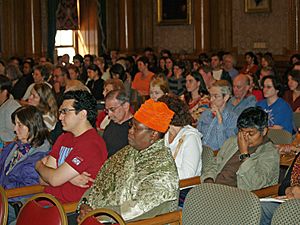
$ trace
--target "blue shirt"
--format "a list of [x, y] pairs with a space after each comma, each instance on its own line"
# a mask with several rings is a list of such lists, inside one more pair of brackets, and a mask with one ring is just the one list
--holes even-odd
[[227, 104], [228, 109], [229, 108], [239, 116], [246, 108], [252, 107], [256, 105], [256, 99], [254, 95], [249, 95], [241, 100], [238, 104], [234, 106], [232, 103], [236, 98], [234, 97], [231, 98]]
[[220, 148], [223, 144], [228, 138], [237, 134], [237, 120], [238, 116], [231, 110], [227, 107], [226, 106], [222, 113], [222, 124], [219, 124], [218, 121], [217, 117], [212, 114], [211, 110], [207, 110], [202, 113], [200, 119], [198, 123], [197, 128], [203, 135], [202, 141], [203, 145], [209, 146], [210, 147], [214, 150], [219, 150]]
[[293, 132], [293, 112], [291, 108], [288, 103], [281, 98], [278, 98], [273, 104], [269, 106], [266, 99], [262, 100], [257, 103], [257, 106], [260, 106], [264, 111], [268, 113], [268, 126], [271, 127], [275, 125], [279, 125], [279, 126], [283, 127], [283, 129], [291, 133]]

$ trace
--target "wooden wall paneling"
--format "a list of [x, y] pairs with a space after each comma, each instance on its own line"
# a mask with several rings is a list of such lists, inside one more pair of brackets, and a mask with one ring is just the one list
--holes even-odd
[[210, 43], [211, 51], [215, 51], [219, 50], [219, 17], [220, 19], [219, 11], [219, 7], [218, 0], [210, 0], [210, 29], [211, 33], [210, 38]]
[[80, 54], [93, 54], [98, 55], [99, 51], [98, 44], [98, 30], [97, 11], [97, 2], [95, 1], [84, 0], [80, 0], [80, 30], [79, 34], [84, 44], [85, 45], [83, 49], [80, 49]]
[[107, 47], [108, 51], [114, 49], [119, 49], [119, 13], [118, 0], [106, 0], [106, 13], [107, 17], [106, 24], [106, 33], [107, 33], [106, 37]]
[[288, 21], [288, 49], [286, 49], [286, 53], [290, 55], [300, 51], [300, 25], [299, 21], [300, 17], [300, 1], [298, 0], [289, 0], [288, 2], [289, 6], [288, 9], [289, 11], [288, 16], [289, 14]]
[[210, 1], [208, 0], [195, 0], [193, 3], [193, 9], [194, 37], [194, 44], [195, 42], [194, 49], [194, 54], [198, 55], [198, 54], [202, 52], [206, 52], [210, 51]]
[[32, 51], [33, 55], [37, 57], [41, 56], [42, 50], [42, 29], [41, 10], [41, 6], [40, 1], [42, 0], [30, 0], [33, 1], [32, 14], [33, 14], [33, 24], [32, 22], [30, 17], [29, 20], [33, 25], [33, 36], [30, 37], [33, 38], [34, 38], [34, 45], [32, 49]]

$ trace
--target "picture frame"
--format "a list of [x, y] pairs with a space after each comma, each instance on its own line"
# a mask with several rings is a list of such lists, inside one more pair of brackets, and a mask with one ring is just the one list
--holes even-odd
[[192, 8], [191, 4], [192, 4], [191, 0], [157, 0], [157, 19], [158, 25], [182, 25], [191, 24], [191, 16]]
[[271, 0], [245, 0], [245, 12], [248, 13], [267, 13], [271, 12]]

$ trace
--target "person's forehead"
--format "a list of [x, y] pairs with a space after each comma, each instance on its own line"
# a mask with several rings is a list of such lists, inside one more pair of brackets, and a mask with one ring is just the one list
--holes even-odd
[[68, 100], [64, 100], [60, 108], [64, 108], [73, 107], [73, 104], [75, 100], [73, 99], [66, 99]]
[[120, 103], [120, 101], [114, 97], [106, 99], [105, 104], [107, 106], [112, 107], [110, 106], [114, 107], [112, 106], [118, 106]]
[[138, 127], [148, 127], [146, 126], [145, 125], [134, 118], [132, 120], [132, 124]]
[[259, 129], [252, 127], [248, 127], [250, 128], [241, 128], [240, 130], [244, 132], [257, 132], [258, 130]]

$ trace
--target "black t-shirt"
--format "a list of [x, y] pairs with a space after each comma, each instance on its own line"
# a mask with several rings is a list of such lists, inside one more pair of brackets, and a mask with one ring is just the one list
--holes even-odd
[[103, 138], [106, 144], [107, 149], [108, 153], [108, 157], [112, 156], [114, 154], [119, 150], [128, 145], [128, 130], [130, 129], [129, 122], [132, 120], [130, 119], [121, 124], [117, 124], [111, 120], [109, 124], [106, 127], [103, 134]]

